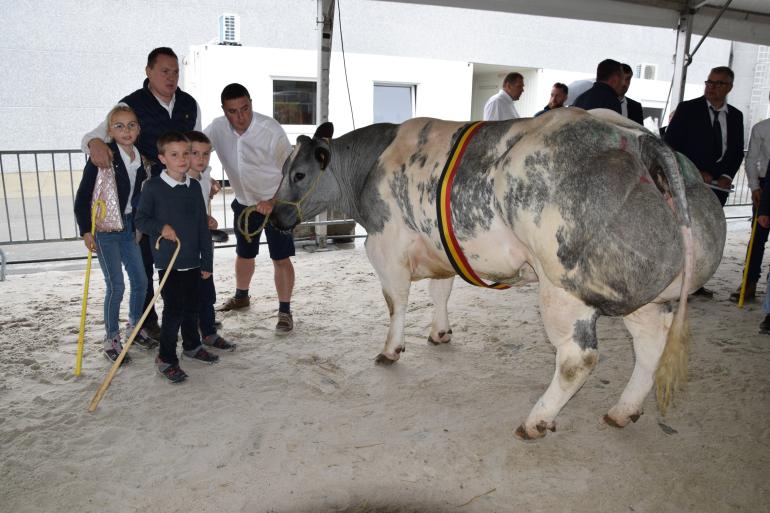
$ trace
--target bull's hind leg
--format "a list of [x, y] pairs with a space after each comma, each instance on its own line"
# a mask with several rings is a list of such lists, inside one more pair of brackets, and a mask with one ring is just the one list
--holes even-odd
[[428, 341], [433, 344], [449, 343], [451, 340], [452, 331], [449, 324], [447, 305], [453, 285], [454, 278], [446, 279], [431, 279], [429, 285], [429, 292], [434, 304], [434, 310], [431, 331], [428, 337]]
[[551, 384], [532, 409], [527, 419], [516, 431], [516, 435], [523, 439], [532, 439], [544, 436], [547, 430], [555, 430], [554, 419], [562, 408], [584, 383], [597, 361], [598, 356], [595, 329], [597, 314], [595, 310], [562, 289], [555, 286], [545, 278], [540, 279], [540, 302], [541, 314], [547, 335], [556, 349], [556, 367]]
[[395, 251], [392, 244], [386, 248], [384, 244], [382, 235], [374, 236], [369, 235], [365, 245], [369, 259], [376, 271], [380, 280], [383, 294], [389, 310], [390, 324], [384, 349], [376, 358], [377, 363], [392, 363], [398, 360], [405, 349], [404, 342], [404, 330], [405, 316], [411, 282], [411, 276], [405, 251], [400, 259], [399, 252]]
[[654, 384], [654, 374], [661, 356], [665, 347], [667, 336], [673, 320], [673, 313], [670, 305], [650, 303], [624, 317], [625, 324], [633, 338], [633, 346], [635, 354], [635, 365], [630, 379], [621, 395], [617, 404], [610, 409], [604, 420], [608, 424], [617, 427], [623, 427], [631, 421], [636, 421], [642, 413], [642, 404]]

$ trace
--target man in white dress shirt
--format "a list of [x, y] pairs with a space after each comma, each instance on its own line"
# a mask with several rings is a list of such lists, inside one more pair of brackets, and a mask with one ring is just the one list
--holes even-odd
[[511, 72], [504, 79], [501, 90], [496, 94], [489, 98], [484, 107], [483, 119], [489, 121], [495, 121], [512, 119], [516, 119], [520, 117], [513, 103], [519, 99], [524, 90], [524, 78], [519, 72]]
[[[260, 233], [248, 240], [238, 227], [238, 218], [247, 207], [254, 206], [256, 211], [249, 214], [248, 223], [249, 230], [256, 230], [270, 213], [275, 203], [273, 198], [281, 181], [282, 166], [291, 152], [291, 145], [281, 125], [272, 118], [253, 111], [251, 99], [247, 89], [240, 84], [234, 83], [226, 86], [220, 94], [224, 116], [215, 119], [204, 131], [211, 141], [232, 187], [236, 199], [231, 204], [233, 210], [236, 241], [236, 260], [235, 264], [236, 292], [219, 310], [223, 311], [246, 308], [250, 303], [249, 288], [259, 248]], [[280, 232], [268, 223], [264, 229], [266, 235], [270, 256], [274, 266], [275, 285], [279, 301], [278, 322], [275, 329], [278, 334], [285, 334], [293, 330], [293, 320], [290, 308], [290, 302], [294, 284], [294, 269], [290, 259], [295, 253], [292, 234]]]

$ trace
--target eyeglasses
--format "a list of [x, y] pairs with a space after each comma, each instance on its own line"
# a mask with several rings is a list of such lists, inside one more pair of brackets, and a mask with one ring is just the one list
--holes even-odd
[[115, 123], [111, 125], [111, 129], [118, 131], [122, 131], [126, 129], [131, 130], [131, 131], [139, 129], [139, 125], [138, 122], [130, 122], [126, 124], [122, 123]]
[[721, 81], [715, 81], [707, 80], [704, 82], [706, 86], [717, 87], [725, 87], [731, 85], [731, 82]]

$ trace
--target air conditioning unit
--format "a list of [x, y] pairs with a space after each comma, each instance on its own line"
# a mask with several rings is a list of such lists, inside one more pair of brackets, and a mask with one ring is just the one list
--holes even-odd
[[636, 70], [635, 78], [639, 78], [649, 80], [655, 80], [657, 75], [657, 65], [655, 64], [644, 63], [637, 65]]
[[238, 46], [241, 44], [240, 39], [240, 19], [238, 14], [228, 14], [226, 13], [219, 16], [219, 44], [226, 45], [234, 45]]

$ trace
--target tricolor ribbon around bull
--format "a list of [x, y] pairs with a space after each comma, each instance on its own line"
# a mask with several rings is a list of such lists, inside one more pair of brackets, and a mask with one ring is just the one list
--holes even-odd
[[471, 284], [476, 286], [501, 290], [511, 288], [506, 284], [497, 282], [489, 284], [485, 282], [474, 272], [463, 252], [460, 244], [456, 238], [452, 223], [451, 202], [451, 195], [454, 179], [462, 161], [463, 156], [472, 138], [484, 122], [477, 122], [466, 125], [463, 129], [453, 147], [449, 158], [442, 172], [438, 183], [436, 204], [438, 225], [441, 238], [446, 254], [452, 266], [462, 279]]
[[[82, 300], [80, 324], [78, 340], [77, 344], [76, 361], [74, 373], [75, 376], [80, 376], [81, 372], [84, 346], [84, 340], [86, 313], [90, 279], [90, 274], [92, 263], [92, 252], [90, 248], [88, 250], [86, 271], [84, 283], [84, 291]], [[97, 218], [102, 219], [106, 216], [106, 205], [103, 200], [99, 199], [92, 202], [91, 228], [90, 235], [94, 236], [97, 222]]]

